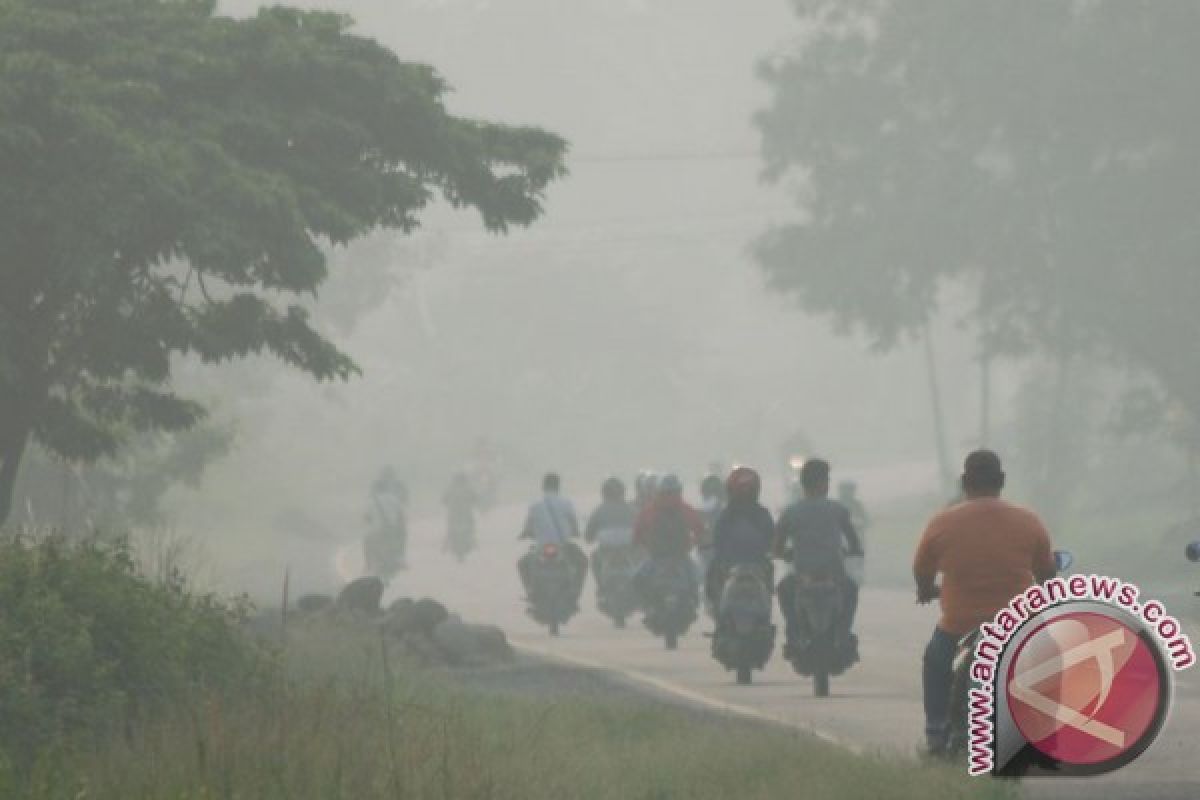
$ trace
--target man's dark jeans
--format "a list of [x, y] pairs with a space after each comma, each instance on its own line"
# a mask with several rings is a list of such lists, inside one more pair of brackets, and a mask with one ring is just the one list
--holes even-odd
[[922, 670], [926, 735], [930, 744], [934, 746], [944, 745], [947, 729], [950, 702], [949, 697], [953, 679], [953, 660], [960, 637], [935, 627], [933, 634], [925, 649]]

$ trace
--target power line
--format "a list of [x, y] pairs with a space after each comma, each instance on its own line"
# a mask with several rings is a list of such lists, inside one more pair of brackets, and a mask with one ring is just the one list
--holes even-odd
[[756, 151], [713, 151], [709, 152], [677, 153], [585, 154], [567, 157], [568, 166], [573, 163], [647, 162], [711, 161], [752, 160], [762, 159], [762, 154]]

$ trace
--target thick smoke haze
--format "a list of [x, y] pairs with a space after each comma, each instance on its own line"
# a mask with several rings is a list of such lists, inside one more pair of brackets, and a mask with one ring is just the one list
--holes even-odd
[[[314, 306], [318, 316], [364, 371], [347, 384], [317, 385], [264, 359], [240, 366], [191, 371], [196, 387], [233, 384], [235, 400], [220, 399], [217, 414], [238, 421], [235, 451], [209, 469], [202, 492], [180, 499], [180, 527], [202, 531], [215, 550], [275, 552], [278, 542], [260, 531], [292, 536], [298, 514], [333, 537], [358, 536], [365, 490], [381, 465], [391, 463], [415, 486], [417, 507], [435, 508], [443, 485], [479, 435], [496, 442], [505, 466], [504, 492], [514, 499], [531, 494], [543, 469], [562, 470], [570, 493], [590, 504], [604, 475], [649, 467], [678, 470], [693, 483], [712, 460], [760, 463], [773, 481], [784, 438], [800, 432], [875, 497], [937, 488], [928, 388], [920, 348], [906, 346], [888, 355], [870, 355], [862, 339], [835, 336], [825, 320], [808, 318], [768, 291], [748, 249], [756, 235], [793, 212], [788, 191], [763, 185], [752, 114], [766, 102], [755, 62], [790, 42], [797, 25], [787, 4], [771, 0], [734, 6], [722, 3], [559, 3], [520, 0], [503, 3], [342, 2], [311, 4], [352, 14], [361, 33], [382, 41], [406, 59], [435, 64], [452, 87], [451, 110], [472, 117], [530, 121], [570, 140], [569, 176], [550, 190], [544, 220], [502, 238], [482, 232], [471, 214], [436, 208], [413, 237], [377, 237], [336, 255], [329, 283]], [[977, 387], [970, 342], [958, 335], [952, 316], [937, 338], [951, 448], [955, 454], [975, 436]], [[255, 4], [226, 3], [230, 13], [248, 13]]]

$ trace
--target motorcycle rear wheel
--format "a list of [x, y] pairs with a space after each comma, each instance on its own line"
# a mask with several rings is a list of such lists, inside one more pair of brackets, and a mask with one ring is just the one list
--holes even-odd
[[667, 650], [676, 650], [678, 643], [678, 635], [674, 632], [665, 634], [665, 646]]
[[820, 669], [813, 673], [813, 693], [815, 697], [828, 697], [830, 691], [828, 670]]
[[752, 669], [747, 666], [742, 666], [737, 668], [736, 675], [737, 684], [742, 685], [750, 685], [752, 682]]

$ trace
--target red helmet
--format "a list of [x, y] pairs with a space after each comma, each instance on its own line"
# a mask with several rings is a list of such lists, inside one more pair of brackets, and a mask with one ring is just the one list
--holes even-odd
[[757, 501], [761, 490], [761, 478], [754, 469], [742, 466], [732, 470], [727, 479], [726, 484], [729, 497], [732, 500]]

